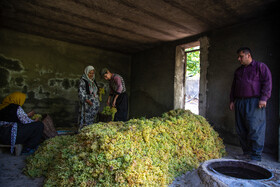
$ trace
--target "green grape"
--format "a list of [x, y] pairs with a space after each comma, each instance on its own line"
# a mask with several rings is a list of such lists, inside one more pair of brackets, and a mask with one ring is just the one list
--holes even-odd
[[117, 110], [115, 107], [106, 106], [103, 108], [103, 112], [102, 110], [101, 114], [106, 115], [111, 115], [112, 116], [112, 120], [114, 120], [115, 112], [116, 114]]
[[35, 114], [30, 118], [33, 120], [37, 119], [37, 117], [40, 121], [42, 119], [42, 115], [40, 114]]
[[[43, 176], [46, 178], [44, 186], [166, 186], [172, 182], [174, 178], [188, 171], [198, 167], [201, 162], [210, 159], [219, 158], [225, 154], [225, 148], [222, 140], [217, 133], [202, 116], [195, 115], [188, 111], [179, 109], [170, 111], [165, 113], [160, 117], [133, 119], [126, 122], [110, 122], [106, 123], [102, 122], [92, 125], [84, 127], [79, 134], [70, 136], [58, 136], [44, 142], [39, 148], [35, 154], [27, 158], [27, 165], [23, 172], [32, 177], [38, 177]], [[112, 111], [111, 107], [104, 109], [104, 113]]]

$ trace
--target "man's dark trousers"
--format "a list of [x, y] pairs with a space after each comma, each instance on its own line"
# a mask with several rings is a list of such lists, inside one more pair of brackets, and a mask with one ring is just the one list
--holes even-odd
[[235, 104], [235, 108], [236, 130], [239, 137], [240, 143], [244, 154], [250, 155], [252, 160], [261, 160], [261, 154], [263, 150], [264, 146], [265, 135], [266, 123], [266, 115], [265, 108], [258, 108], [259, 102], [259, 98], [239, 98], [241, 99], [236, 99]]

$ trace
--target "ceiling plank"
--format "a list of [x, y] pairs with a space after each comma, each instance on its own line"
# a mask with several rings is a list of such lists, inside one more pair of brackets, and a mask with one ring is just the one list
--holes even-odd
[[46, 7], [56, 9], [60, 9], [71, 13], [77, 15], [85, 17], [89, 19], [95, 20], [99, 22], [104, 23], [111, 26], [125, 29], [131, 31], [129, 32], [140, 34], [161, 40], [173, 40], [177, 37], [172, 35], [167, 31], [160, 30], [155, 27], [157, 26], [150, 27], [145, 24], [136, 22], [130, 19], [122, 19], [112, 12], [107, 11], [101, 7], [85, 5], [79, 1], [63, 0], [58, 1], [54, 4], [52, 0], [46, 0], [42, 1], [36, 0], [24, 0], [42, 7]]
[[27, 14], [31, 14], [35, 17], [37, 16], [43, 19], [51, 20], [55, 22], [67, 22], [70, 24], [75, 25], [78, 27], [87, 28], [93, 30], [91, 31], [101, 32], [105, 34], [105, 35], [108, 34], [113, 36], [120, 37], [125, 40], [131, 40], [137, 42], [143, 43], [148, 42], [157, 42], [160, 40], [141, 34], [134, 33], [127, 29], [124, 29], [116, 27], [100, 22], [94, 20], [87, 17], [74, 14], [71, 13], [61, 9], [57, 8], [56, 9], [48, 7], [41, 7], [37, 5], [24, 1], [20, 3], [16, 3], [16, 1], [12, 1], [14, 2], [13, 9], [10, 10], [13, 12], [22, 12]]
[[[144, 44], [151, 41], [151, 39], [149, 40], [146, 38], [141, 37], [136, 40], [135, 38], [126, 38], [127, 35], [120, 36], [116, 35], [114, 32], [110, 32], [102, 31], [106, 29], [107, 28], [101, 27], [103, 28], [97, 29], [95, 28], [90, 25], [78, 24], [78, 22], [70, 22], [71, 17], [59, 19], [51, 16], [41, 15], [35, 14], [34, 12], [23, 10], [18, 10], [15, 12], [10, 11], [6, 10], [2, 10], [2, 15], [5, 17], [10, 16], [8, 17], [13, 17], [15, 20], [18, 16], [18, 20], [24, 20], [24, 17], [28, 17], [28, 21], [32, 22], [36, 22], [39, 25], [54, 24], [63, 25], [67, 28], [64, 29], [68, 29], [67, 27], [71, 27], [75, 29], [79, 29], [83, 31], [87, 31], [93, 34], [99, 34], [124, 41], [134, 43], [138, 43], [139, 45]], [[153, 43], [158, 41], [153, 41], [152, 39]], [[72, 18], [72, 20], [74, 19], [76, 18]]]
[[96, 47], [114, 51], [119, 51], [123, 53], [133, 53], [148, 49], [167, 41], [172, 41], [231, 25], [249, 20], [257, 17], [266, 16], [271, 14], [270, 10], [277, 10], [273, 6], [277, 5], [277, 0], [189, 0], [88, 0], [0, 0], [0, 26], [6, 28], [59, 40], [66, 41], [83, 45]]
[[[163, 1], [159, 0], [160, 1], [150, 1], [132, 0], [134, 1], [128, 0], [115, 0], [126, 6], [134, 10], [134, 11], [138, 11], [144, 14], [154, 18], [156, 22], [160, 23], [162, 24], [160, 25], [165, 27], [161, 29], [173, 27], [176, 31], [183, 33], [188, 33], [192, 34], [196, 33], [199, 28], [196, 27], [196, 25], [200, 25], [204, 23], [202, 23], [191, 15], [184, 12], [179, 9], [175, 9], [173, 8], [168, 4]], [[191, 23], [193, 24], [188, 24]]]
[[135, 47], [126, 45], [121, 43], [112, 41], [108, 42], [104, 42], [104, 38], [99, 38], [95, 36], [90, 36], [92, 37], [87, 38], [82, 34], [73, 33], [71, 30], [61, 30], [58, 28], [52, 28], [48, 25], [43, 26], [41, 25], [37, 25], [34, 23], [22, 21], [15, 20], [11, 18], [5, 17], [3, 18], [2, 24], [4, 27], [12, 29], [21, 32], [42, 36], [48, 38], [59, 40], [77, 44], [100, 48], [112, 51], [116, 51], [120, 52], [131, 53], [139, 50], [139, 46], [137, 44]]

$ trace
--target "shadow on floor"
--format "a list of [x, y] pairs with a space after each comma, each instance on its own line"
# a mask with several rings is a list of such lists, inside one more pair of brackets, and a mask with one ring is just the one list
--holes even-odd
[[[265, 153], [263, 153], [262, 156], [262, 161], [257, 164], [268, 169], [278, 170], [279, 173], [280, 171], [280, 164], [277, 160], [277, 156]], [[222, 158], [231, 159], [235, 159], [235, 156], [239, 155], [243, 153], [241, 148], [236, 146], [228, 145], [226, 145], [226, 149], [227, 155], [224, 157]]]

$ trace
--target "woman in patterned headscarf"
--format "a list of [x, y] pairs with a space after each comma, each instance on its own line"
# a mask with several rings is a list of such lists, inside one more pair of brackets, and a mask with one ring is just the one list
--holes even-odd
[[97, 85], [95, 81], [95, 70], [93, 66], [87, 66], [84, 71], [84, 73], [81, 78], [80, 80], [78, 92], [79, 97], [80, 101], [79, 118], [79, 125], [81, 129], [83, 126], [93, 124], [94, 122], [100, 106], [100, 103], [98, 97], [98, 89]]
[[44, 127], [43, 123], [36, 120], [28, 118], [35, 114], [33, 111], [27, 114], [26, 114], [22, 108], [26, 98], [26, 94], [19, 92], [15, 92], [5, 97], [0, 106], [0, 142], [3, 144], [11, 145], [11, 153], [13, 153], [15, 144], [24, 144], [24, 148], [22, 153], [29, 154], [33, 153], [40, 142], [43, 132]]

